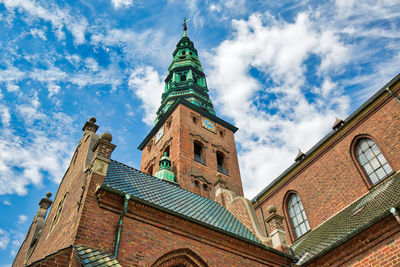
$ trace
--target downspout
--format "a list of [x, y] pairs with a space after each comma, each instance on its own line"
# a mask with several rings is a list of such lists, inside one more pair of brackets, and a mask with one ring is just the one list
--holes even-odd
[[389, 88], [388, 86], [386, 89], [386, 91], [388, 91], [397, 101], [398, 102], [400, 103], [400, 100]]
[[129, 194], [125, 194], [124, 197], [124, 206], [120, 216], [119, 223], [117, 231], [117, 236], [116, 240], [114, 256], [116, 260], [117, 259], [119, 247], [121, 234], [122, 226], [123, 219], [127, 210], [129, 200], [131, 196]]
[[[268, 233], [265, 222], [263, 212], [262, 207], [260, 207], [261, 219], [262, 219], [263, 227], [265, 231], [267, 237], [269, 236]], [[258, 201], [256, 198], [256, 205], [258, 205]]]
[[398, 210], [394, 207], [393, 206], [390, 210], [390, 211], [396, 219], [399, 224], [400, 224], [400, 216]]

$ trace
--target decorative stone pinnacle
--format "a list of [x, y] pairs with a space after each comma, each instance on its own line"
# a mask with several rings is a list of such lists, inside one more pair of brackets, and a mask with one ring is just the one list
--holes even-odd
[[101, 139], [105, 141], [110, 142], [112, 141], [112, 137], [111, 133], [106, 132], [101, 135]]
[[277, 209], [278, 208], [274, 205], [269, 205], [267, 209], [270, 214], [272, 214], [276, 213]]
[[42, 198], [39, 203], [40, 208], [45, 209], [47, 210], [50, 206], [52, 204], [52, 200], [50, 200], [50, 198], [52, 194], [49, 191], [46, 195], [46, 198]]
[[82, 129], [83, 131], [87, 131], [96, 132], [99, 126], [95, 124], [96, 120], [94, 117], [90, 117], [88, 121], [86, 121], [86, 122]]

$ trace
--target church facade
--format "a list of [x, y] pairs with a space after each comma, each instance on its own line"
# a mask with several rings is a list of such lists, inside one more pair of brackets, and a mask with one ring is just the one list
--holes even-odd
[[260, 266], [290, 266], [297, 265], [324, 266], [369, 266], [370, 260], [378, 258], [377, 262], [395, 266], [400, 263], [400, 222], [398, 211], [400, 206], [399, 149], [400, 101], [397, 97], [400, 90], [400, 76], [396, 77], [347, 119], [336, 121], [332, 132], [306, 153], [299, 153], [294, 164], [251, 201], [244, 198], [234, 137], [237, 128], [217, 116], [209, 97], [206, 79], [194, 44], [187, 36], [184, 24], [184, 34], [173, 53], [173, 60], [168, 69], [161, 103], [153, 128], [138, 147], [142, 152], [141, 166], [138, 170], [112, 159], [112, 152], [116, 148], [109, 133], [97, 134], [98, 126], [95, 118], [90, 118], [83, 126], [83, 134], [53, 201], [50, 194], [39, 201], [39, 209], [14, 261], [13, 266]]

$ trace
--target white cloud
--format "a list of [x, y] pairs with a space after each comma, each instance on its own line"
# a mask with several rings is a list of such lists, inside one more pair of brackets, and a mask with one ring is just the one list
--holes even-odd
[[88, 57], [90, 58], [86, 58], [85, 61], [86, 67], [90, 70], [95, 72], [99, 70], [99, 66], [97, 62], [94, 58]]
[[31, 29], [30, 32], [33, 36], [36, 36], [45, 41], [47, 40], [46, 36], [44, 31], [39, 29], [33, 28], [35, 29]]
[[111, 0], [111, 1], [113, 5], [116, 9], [120, 8], [124, 8], [128, 7], [132, 5], [132, 0]]
[[[247, 20], [233, 20], [235, 32], [233, 37], [223, 42], [207, 57], [213, 68], [208, 74], [208, 82], [211, 88], [216, 88], [216, 99], [224, 115], [231, 117], [239, 128], [236, 138], [240, 146], [239, 159], [246, 196], [253, 196], [276, 177], [287, 167], [292, 164], [299, 148], [306, 151], [320, 139], [330, 128], [334, 121], [336, 115], [341, 116], [348, 112], [350, 98], [343, 96], [341, 87], [331, 81], [328, 72], [347, 65], [348, 48], [332, 30], [322, 28], [305, 13], [300, 13], [293, 23], [275, 20], [268, 14], [254, 14]], [[307, 67], [305, 62], [312, 54], [321, 58], [318, 67], [323, 74], [321, 88], [309, 88], [306, 77]], [[249, 73], [253, 69], [260, 73], [260, 77], [254, 77]], [[306, 98], [305, 93], [314, 93], [314, 98]], [[267, 83], [272, 85], [266, 88]]]
[[154, 124], [155, 115], [157, 110], [160, 105], [161, 101], [161, 95], [163, 91], [164, 85], [163, 81], [159, 74], [155, 71], [153, 67], [147, 66], [143, 67], [139, 67], [132, 71], [129, 80], [129, 87], [133, 92], [142, 102], [141, 108], [145, 111], [145, 116], [144, 114], [143, 120], [146, 124], [150, 125]]
[[121, 47], [124, 53], [124, 60], [136, 62], [139, 59], [153, 60], [151, 61], [155, 64], [166, 65], [172, 60], [170, 54], [161, 53], [159, 52], [164, 50], [169, 51], [173, 51], [176, 41], [166, 38], [163, 31], [150, 29], [140, 32], [136, 32], [130, 29], [110, 29], [104, 34], [93, 34], [91, 37], [91, 44], [96, 45], [102, 45], [106, 50], [110, 47]]
[[10, 236], [8, 232], [0, 228], [0, 250], [2, 250], [6, 249], [10, 241]]
[[[56, 35], [59, 40], [65, 40], [65, 34], [63, 30], [64, 25], [71, 33], [74, 37], [74, 43], [77, 45], [85, 43], [85, 33], [87, 29], [88, 25], [86, 18], [79, 16], [73, 16], [68, 10], [57, 8], [59, 7], [46, 2], [40, 3], [29, 0], [2, 0], [7, 9], [12, 10], [17, 9], [22, 10], [34, 18], [42, 19], [51, 23]], [[38, 35], [39, 37], [43, 37], [43, 35]], [[45, 7], [46, 4], [49, 7]]]
[[12, 236], [11, 246], [11, 250], [10, 252], [11, 256], [15, 256], [17, 254], [18, 250], [20, 247], [25, 237], [25, 233], [24, 233], [19, 230], [12, 230], [10, 232]]
[[18, 216], [18, 219], [17, 224], [22, 224], [26, 222], [28, 218], [26, 215], [22, 214]]
[[[25, 195], [27, 192], [27, 186], [33, 184], [37, 186], [41, 186], [44, 176], [55, 182], [60, 182], [69, 161], [73, 146], [67, 136], [72, 135], [72, 119], [68, 116], [62, 113], [49, 111], [44, 112], [40, 105], [40, 101], [37, 94], [33, 94], [28, 102], [4, 107], [12, 116], [4, 126], [0, 128], [0, 194], [14, 194]], [[25, 131], [27, 135], [21, 135], [21, 130]], [[23, 123], [17, 123], [13, 118]], [[18, 127], [18, 131], [14, 127]]]
[[11, 206], [12, 204], [10, 201], [6, 200], [4, 200], [3, 203], [4, 205]]

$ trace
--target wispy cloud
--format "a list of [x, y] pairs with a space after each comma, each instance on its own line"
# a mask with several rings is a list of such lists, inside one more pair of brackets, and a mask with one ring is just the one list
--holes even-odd
[[126, 8], [132, 5], [133, 4], [132, 0], [111, 0], [111, 1], [113, 5], [116, 9], [121, 8]]
[[18, 216], [18, 219], [17, 224], [22, 224], [26, 222], [28, 218], [25, 214], [22, 214]]
[[0, 250], [5, 249], [6, 249], [10, 241], [10, 237], [8, 232], [3, 229], [0, 228]]
[[22, 129], [26, 132], [26, 138], [17, 132], [16, 125], [21, 132], [21, 126], [16, 123], [4, 123], [0, 130], [0, 169], [0, 194], [15, 194], [23, 195], [27, 193], [26, 187], [31, 184], [39, 186], [42, 182], [45, 174], [51, 179], [56, 182], [60, 181], [70, 157], [72, 147], [66, 136], [72, 133], [66, 129], [73, 129], [71, 117], [59, 112], [45, 112], [40, 105], [38, 94], [34, 94], [29, 101], [12, 107], [6, 107], [2, 105], [2, 109], [7, 109], [14, 119], [23, 121]]
[[[75, 39], [74, 40], [75, 44], [79, 45], [85, 42], [85, 33], [88, 27], [88, 23], [85, 17], [80, 16], [72, 15], [70, 11], [66, 9], [61, 9], [56, 5], [50, 2], [44, 1], [18, 0], [1, 0], [4, 4], [8, 10], [14, 10], [16, 9], [24, 12], [28, 15], [35, 19], [40, 19], [51, 22], [53, 28], [59, 40], [65, 40], [65, 33], [62, 28], [65, 27], [71, 32]], [[43, 37], [43, 35], [38, 35]]]
[[10, 201], [6, 200], [4, 200], [3, 203], [4, 205], [11, 206], [12, 204]]
[[159, 74], [155, 71], [153, 67], [147, 66], [139, 67], [132, 71], [129, 80], [129, 87], [133, 92], [143, 103], [141, 107], [145, 112], [143, 119], [144, 122], [149, 125], [153, 125], [155, 117], [156, 112], [161, 102], [161, 97], [163, 86], [163, 81]]

